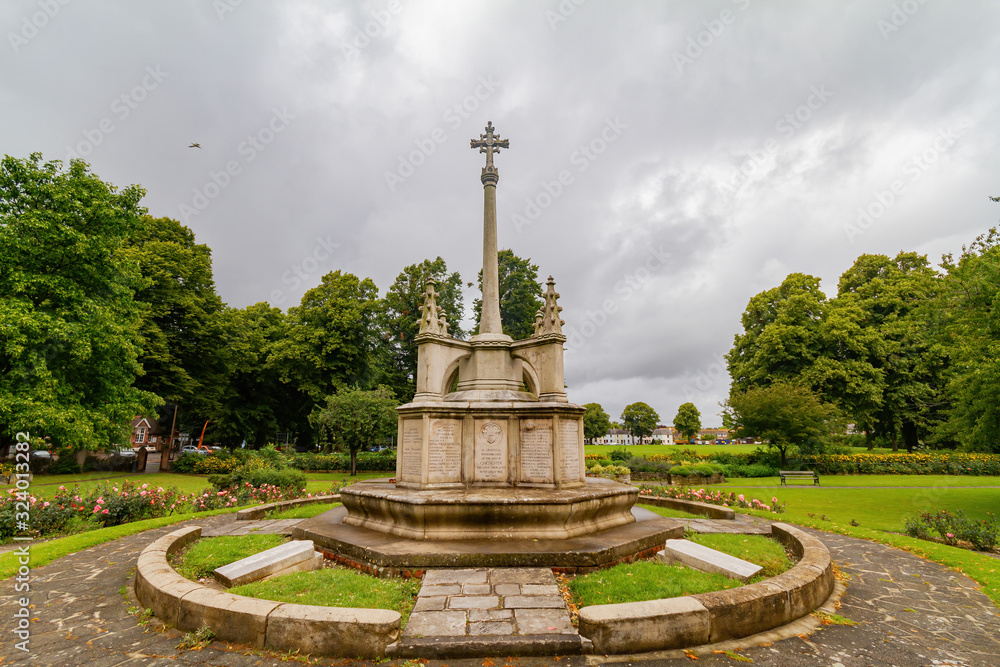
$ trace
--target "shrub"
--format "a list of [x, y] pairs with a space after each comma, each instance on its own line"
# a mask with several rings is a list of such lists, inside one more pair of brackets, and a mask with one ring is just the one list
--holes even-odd
[[753, 464], [731, 464], [724, 466], [726, 476], [734, 478], [750, 478], [773, 477], [778, 475], [779, 469], [762, 463], [757, 463]]
[[180, 455], [177, 459], [172, 462], [172, 471], [177, 473], [186, 474], [193, 473], [195, 469], [196, 464], [200, 462], [203, 457], [201, 454], [189, 453], [185, 453]]
[[905, 523], [905, 530], [909, 536], [927, 540], [932, 539], [935, 531], [942, 541], [950, 545], [955, 545], [960, 541], [968, 541], [977, 551], [994, 551], [1000, 537], [1000, 526], [995, 515], [988, 513], [988, 519], [978, 520], [968, 517], [960, 510], [941, 510], [937, 512], [923, 512], [917, 517], [908, 519]]
[[621, 446], [621, 448], [614, 449], [610, 452], [609, 457], [612, 461], [622, 462], [627, 461], [632, 457], [625, 448]]
[[75, 454], [68, 449], [61, 449], [56, 453], [57, 460], [51, 464], [48, 470], [48, 474], [76, 474], [80, 472], [80, 466], [77, 464]]

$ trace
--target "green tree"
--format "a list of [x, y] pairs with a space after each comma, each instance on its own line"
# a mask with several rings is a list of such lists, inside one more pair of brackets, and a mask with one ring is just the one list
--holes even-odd
[[[542, 289], [538, 279], [538, 266], [531, 263], [530, 259], [523, 259], [517, 256], [509, 249], [503, 249], [498, 252], [498, 265], [500, 312], [503, 332], [515, 340], [528, 339], [534, 332], [535, 313], [544, 305], [542, 298]], [[477, 298], [474, 302], [474, 313], [477, 324], [474, 333], [478, 331], [478, 323], [481, 317], [482, 300]], [[482, 291], [482, 270], [478, 277], [479, 290]]]
[[585, 438], [592, 443], [594, 439], [605, 436], [611, 426], [610, 416], [603, 409], [601, 405], [597, 403], [588, 403], [583, 405], [585, 412], [583, 417]]
[[767, 442], [768, 446], [780, 453], [782, 468], [786, 467], [788, 454], [794, 446], [801, 450], [816, 445], [820, 439], [840, 427], [837, 417], [837, 409], [831, 404], [822, 402], [818, 396], [807, 387], [782, 380], [778, 380], [768, 386], [751, 388], [745, 391], [732, 390], [729, 399], [721, 406], [729, 413], [731, 421], [737, 428], [737, 437], [759, 437]]
[[138, 359], [142, 339], [139, 331], [145, 308], [132, 295], [143, 283], [137, 262], [122, 250], [127, 238], [143, 231], [145, 210], [138, 204], [145, 192], [137, 185], [119, 190], [97, 177], [82, 160], [73, 160], [65, 171], [60, 161], [43, 162], [37, 153], [24, 160], [6, 156], [0, 163], [0, 362], [0, 439], [12, 439], [19, 430], [50, 437], [53, 445], [77, 450], [102, 448], [125, 439], [130, 421], [136, 414], [150, 413], [159, 402], [156, 396], [132, 385], [142, 372]]
[[197, 243], [193, 232], [174, 219], [147, 217], [142, 228], [132, 235], [126, 253], [142, 267], [145, 283], [136, 293], [136, 298], [150, 306], [142, 322], [143, 350], [139, 359], [146, 373], [135, 382], [137, 387], [156, 394], [168, 403], [180, 405], [179, 420], [189, 429], [200, 428], [206, 419], [211, 418], [215, 426], [230, 371], [230, 354], [226, 344], [226, 330], [223, 314], [225, 306], [216, 291], [212, 268], [211, 249], [206, 245]]
[[941, 439], [957, 441], [962, 449], [967, 451], [1000, 452], [1000, 235], [994, 227], [965, 248], [957, 260], [950, 255], [944, 256], [942, 264], [946, 272], [936, 310], [942, 319], [942, 336], [954, 361], [946, 390], [952, 399], [947, 421], [938, 427], [938, 434]]
[[449, 332], [454, 338], [463, 339], [465, 334], [460, 325], [463, 315], [462, 281], [458, 272], [448, 273], [446, 263], [440, 256], [433, 261], [428, 260], [405, 267], [390, 287], [381, 303], [379, 321], [382, 334], [382, 362], [378, 381], [391, 387], [395, 395], [405, 403], [410, 401], [414, 395], [417, 365], [417, 345], [414, 338], [418, 335], [421, 310], [428, 279], [432, 278], [436, 281], [437, 301], [449, 324]]
[[850, 299], [829, 301], [820, 289], [818, 278], [793, 272], [778, 287], [761, 293], [751, 299], [742, 317], [744, 333], [736, 335], [734, 345], [726, 357], [734, 391], [741, 392], [756, 387], [765, 387], [779, 380], [804, 383], [827, 402], [834, 402], [862, 421], [881, 406], [883, 373], [872, 365], [871, 354], [880, 354], [883, 347], [877, 328], [865, 326], [866, 315], [860, 303]]
[[680, 405], [673, 424], [675, 429], [681, 434], [684, 439], [691, 440], [698, 434], [701, 428], [700, 413], [696, 406], [693, 403], [689, 402]]
[[356, 475], [356, 457], [359, 450], [379, 445], [395, 432], [397, 424], [396, 402], [388, 388], [380, 385], [377, 389], [367, 391], [356, 388], [346, 389], [328, 398], [324, 406], [315, 413], [312, 420], [319, 432], [320, 441], [337, 449], [348, 449], [351, 457], [351, 476]]
[[285, 315], [281, 310], [264, 303], [258, 303], [242, 309], [227, 309], [223, 315], [226, 333], [226, 346], [230, 355], [231, 365], [220, 407], [213, 417], [216, 436], [225, 444], [238, 445], [245, 439], [250, 446], [260, 446], [273, 440], [278, 431], [300, 431], [309, 426], [298, 422], [298, 415], [307, 406], [306, 397], [290, 384], [281, 382], [279, 372], [269, 361], [270, 354], [285, 332]]
[[940, 419], [939, 408], [943, 403], [943, 374], [947, 361], [944, 349], [934, 341], [928, 326], [926, 307], [940, 284], [939, 275], [929, 265], [925, 256], [901, 252], [894, 259], [881, 255], [861, 255], [841, 277], [833, 311], [856, 307], [862, 315], [860, 336], [865, 342], [863, 351], [854, 357], [877, 372], [880, 380], [870, 385], [872, 393], [841, 391], [840, 406], [859, 428], [888, 438], [896, 451], [898, 435], [902, 435], [908, 451], [912, 452], [921, 437], [927, 437]]
[[625, 429], [634, 437], [640, 440], [652, 434], [653, 430], [657, 428], [659, 420], [658, 414], [647, 404], [643, 402], [636, 402], [625, 407], [621, 416], [621, 419]]
[[324, 275], [320, 284], [303, 295], [300, 305], [289, 309], [284, 331], [273, 347], [270, 362], [278, 371], [283, 382], [290, 383], [316, 404], [343, 387], [354, 386], [365, 387], [370, 385], [373, 373], [373, 355], [378, 339], [376, 319], [380, 307], [375, 283], [338, 270]]

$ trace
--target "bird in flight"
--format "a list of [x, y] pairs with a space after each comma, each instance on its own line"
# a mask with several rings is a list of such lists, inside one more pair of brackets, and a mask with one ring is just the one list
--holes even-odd
[[189, 148], [201, 148], [200, 143], [191, 143], [189, 146]]

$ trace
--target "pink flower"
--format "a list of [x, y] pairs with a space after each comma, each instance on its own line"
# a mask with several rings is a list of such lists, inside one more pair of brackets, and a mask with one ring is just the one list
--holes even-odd
[[147, 492], [145, 491], [141, 491], [140, 494], [140, 496], [144, 496], [143, 497], [147, 495]]
[[772, 503], [775, 504], [779, 501], [778, 500], [776, 497], [772, 497]]
[[144, 489], [146, 489], [148, 486], [148, 484], [146, 483], [144, 483], [141, 488]]
[[61, 485], [57, 488], [60, 490], [65, 490], [65, 487]]
[[745, 502], [745, 498], [743, 494], [739, 494], [738, 496], [738, 500], [742, 502]]
[[950, 538], [954, 538], [954, 535], [951, 533], [946, 533], [946, 537]]
[[107, 509], [103, 509], [105, 510], [102, 510], [102, 514], [108, 514], [108, 510]]
[[50, 502], [46, 501], [43, 505], [43, 507], [48, 507], [50, 504]]
[[99, 506], [95, 506], [93, 510], [93, 513], [97, 514], [100, 510], [100, 506], [98, 505]]

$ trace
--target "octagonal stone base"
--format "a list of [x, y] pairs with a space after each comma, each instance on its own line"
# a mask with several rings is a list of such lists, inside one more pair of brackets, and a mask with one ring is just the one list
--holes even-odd
[[341, 501], [348, 512], [342, 523], [417, 540], [513, 539], [563, 539], [585, 535], [634, 522], [631, 509], [638, 497], [638, 488], [603, 479], [590, 479], [584, 487], [571, 489], [503, 488], [480, 488], [421, 490], [400, 488], [386, 480], [375, 480], [357, 483], [340, 491]]

